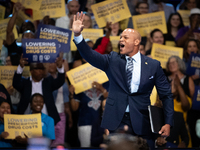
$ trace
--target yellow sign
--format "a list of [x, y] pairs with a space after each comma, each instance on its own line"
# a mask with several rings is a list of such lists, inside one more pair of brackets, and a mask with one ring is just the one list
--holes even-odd
[[[0, 39], [6, 40], [6, 33], [7, 25], [9, 21], [10, 18], [6, 18], [8, 19], [1, 20], [0, 23]], [[14, 25], [13, 32], [16, 40], [18, 38], [18, 34], [16, 29], [16, 25], [15, 27]]]
[[131, 17], [131, 15], [128, 7], [127, 4], [126, 0], [109, 0], [111, 1], [106, 1], [102, 2], [92, 5], [91, 4], [91, 8], [93, 12], [98, 25], [100, 28], [106, 26], [106, 22], [111, 22], [113, 23], [118, 22], [124, 19]]
[[4, 19], [5, 13], [6, 8], [4, 6], [0, 5], [0, 20]]
[[[13, 77], [16, 70], [17, 70], [17, 66], [1, 66], [0, 69], [0, 83], [1, 83], [7, 88], [11, 86], [13, 81]], [[26, 66], [24, 70], [23, 69], [23, 73], [22, 76], [27, 77], [31, 76], [30, 75], [30, 71], [29, 66]]]
[[48, 15], [50, 18], [54, 18], [61, 17], [66, 15], [65, 6], [65, 0], [42, 0], [42, 2], [40, 6], [39, 5], [39, 10], [33, 10], [33, 20], [40, 20], [44, 18], [44, 17]]
[[[93, 41], [94, 44], [98, 38], [103, 37], [103, 29], [84, 29], [82, 32], [82, 36], [83, 34], [84, 39], [89, 39]], [[73, 31], [72, 34], [70, 46], [71, 51], [76, 51], [77, 49], [77, 48], [73, 41], [74, 37]]]
[[15, 139], [16, 135], [17, 136], [25, 137], [25, 134], [29, 138], [36, 136], [42, 136], [42, 128], [41, 119], [41, 115], [40, 113], [38, 114], [20, 115], [4, 114], [4, 131], [9, 133], [9, 136], [5, 139]]
[[178, 12], [181, 16], [183, 21], [184, 26], [189, 26], [190, 24], [189, 18], [190, 12], [190, 10], [178, 10]]
[[101, 84], [107, 82], [108, 80], [107, 75], [102, 71], [92, 66], [88, 63], [87, 63], [83, 65], [82, 65], [67, 72], [66, 73], [71, 83], [75, 88], [75, 93], [77, 94], [92, 88], [92, 82], [96, 81], [97, 82]]
[[22, 5], [26, 8], [34, 9], [35, 10], [39, 10], [39, 6], [38, 8], [39, 5], [40, 7], [42, 0], [10, 0], [15, 3], [17, 2], [21, 2], [19, 3], [24, 4]]
[[157, 60], [160, 61], [162, 68], [164, 69], [166, 68], [166, 64], [168, 60], [168, 58], [172, 56], [172, 55], [179, 56], [182, 60], [183, 56], [183, 48], [181, 48], [169, 46], [159, 44], [153, 43], [151, 54], [152, 58]]
[[165, 45], [170, 46], [171, 46], [175, 47], [176, 45], [177, 44], [173, 41], [165, 41]]
[[33, 22], [33, 19], [26, 15], [23, 11], [19, 11], [17, 16], [16, 23], [17, 26], [21, 26], [22, 24], [25, 20], [29, 20], [29, 21]]
[[110, 40], [112, 44], [113, 51], [117, 52], [118, 53], [119, 52], [118, 43], [119, 45], [120, 36], [110, 36]]
[[164, 11], [158, 11], [160, 12], [148, 13], [150, 14], [136, 15], [132, 16], [133, 23], [134, 27], [134, 29], [138, 30], [142, 37], [143, 36], [148, 36], [146, 35], [150, 33], [150, 32], [156, 28], [161, 30], [164, 34], [167, 33], [167, 29], [166, 24], [165, 15]]

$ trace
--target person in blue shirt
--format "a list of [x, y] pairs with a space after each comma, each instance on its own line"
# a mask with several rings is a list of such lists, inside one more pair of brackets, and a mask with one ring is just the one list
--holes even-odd
[[[42, 129], [42, 131], [43, 137], [50, 138], [48, 139], [54, 140], [55, 138], [54, 121], [52, 117], [51, 119], [51, 117], [47, 115], [42, 113], [41, 111], [43, 107], [44, 103], [44, 100], [43, 95], [39, 94], [40, 93], [36, 93], [32, 95], [30, 99], [30, 105], [32, 113], [33, 114], [37, 113], [41, 113]], [[18, 141], [16, 142], [23, 144], [27, 143], [27, 138], [29, 137], [23, 138], [20, 136], [19, 136], [14, 139]]]

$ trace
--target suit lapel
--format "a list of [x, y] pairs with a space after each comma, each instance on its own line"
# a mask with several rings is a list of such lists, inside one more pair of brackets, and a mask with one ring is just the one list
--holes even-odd
[[144, 80], [145, 78], [148, 74], [148, 62], [147, 62], [145, 57], [141, 54], [140, 53], [141, 57], [141, 71], [140, 78], [140, 82], [138, 90], [139, 93], [140, 91], [141, 90], [144, 83]]

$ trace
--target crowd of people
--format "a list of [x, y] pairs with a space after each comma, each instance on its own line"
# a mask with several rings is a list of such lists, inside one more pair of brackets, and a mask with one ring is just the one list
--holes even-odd
[[[13, 78], [13, 84], [7, 87], [0, 83], [0, 147], [20, 147], [27, 146], [27, 136], [24, 137], [18, 136], [12, 141], [5, 138], [10, 134], [4, 131], [4, 114], [28, 114], [41, 113], [42, 127], [43, 136], [51, 139], [51, 146], [55, 147], [59, 145], [75, 147], [103, 147], [109, 150], [119, 149], [123, 145], [125, 149], [130, 149], [130, 145], [137, 149], [143, 150], [149, 149], [146, 141], [140, 137], [134, 137], [127, 135], [130, 131], [125, 127], [117, 131], [117, 134], [109, 134], [108, 130], [100, 126], [106, 104], [113, 105], [112, 101], [106, 102], [110, 91], [109, 86], [109, 81], [103, 84], [96, 82], [92, 82], [92, 88], [75, 95], [75, 88], [69, 81], [66, 72], [87, 62], [78, 51], [70, 51], [67, 53], [60, 53], [56, 59], [55, 63], [29, 63], [27, 59], [23, 57], [23, 50], [19, 39], [15, 39], [13, 29], [16, 24], [18, 13], [22, 11], [31, 18], [32, 16], [32, 9], [25, 9], [21, 3], [14, 3], [10, 1], [2, 1], [0, 4], [6, 8], [4, 19], [10, 18], [6, 31], [6, 39], [3, 40], [0, 56], [0, 66], [18, 66]], [[199, 72], [191, 76], [186, 74], [186, 70], [189, 65], [190, 54], [200, 54], [200, 2], [197, 0], [183, 0], [175, 7], [171, 4], [164, 2], [164, 0], [127, 0], [128, 7], [132, 16], [145, 14], [164, 10], [168, 34], [164, 34], [161, 30], [156, 28], [149, 33], [146, 37], [142, 37], [139, 46], [139, 50], [142, 55], [152, 58], [151, 53], [153, 43], [164, 45], [169, 41], [173, 42], [175, 47], [183, 47], [183, 59], [177, 56], [171, 56], [168, 60], [166, 66], [163, 70], [171, 86], [171, 92], [173, 96], [174, 108], [174, 122], [168, 138], [157, 135], [155, 142], [155, 147], [172, 147], [183, 148], [200, 147], [200, 109], [193, 109], [193, 103], [197, 101], [195, 94], [195, 88], [199, 87], [200, 77]], [[22, 34], [22, 39], [34, 39], [39, 24], [45, 24], [67, 29], [73, 28], [74, 15], [82, 11], [85, 16], [83, 22], [84, 28], [93, 29], [99, 29], [90, 5], [104, 1], [102, 0], [66, 0], [66, 15], [59, 18], [51, 18], [51, 16], [46, 16], [41, 20], [34, 21], [26, 20], [17, 28], [18, 34]], [[102, 55], [111, 55], [113, 50], [110, 36], [121, 36], [124, 29], [129, 28], [135, 29], [131, 17], [119, 22], [113, 23], [107, 22], [106, 26], [103, 28], [104, 36], [97, 39], [95, 43], [90, 39], [84, 39], [88, 46]], [[190, 10], [189, 26], [184, 26], [183, 19], [177, 10]], [[26, 66], [30, 66], [30, 77], [26, 78], [22, 77], [23, 70]], [[159, 107], [164, 106], [158, 97], [155, 105]], [[112, 136], [118, 139], [107, 146], [109, 140], [112, 141]]]

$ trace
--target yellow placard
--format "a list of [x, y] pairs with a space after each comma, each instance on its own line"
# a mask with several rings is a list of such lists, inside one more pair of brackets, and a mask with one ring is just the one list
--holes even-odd
[[183, 21], [184, 26], [189, 26], [190, 24], [189, 18], [190, 12], [190, 10], [178, 10], [178, 12], [181, 16]]
[[18, 2], [20, 2], [25, 8], [29, 8], [35, 10], [39, 10], [39, 6], [38, 8], [39, 5], [40, 7], [42, 0], [10, 0], [15, 3]]
[[26, 136], [25, 135], [29, 138], [37, 136], [42, 136], [42, 128], [41, 119], [41, 115], [40, 113], [38, 114], [20, 115], [4, 114], [4, 131], [9, 133], [9, 136], [5, 139], [15, 139], [16, 136], [21, 136], [22, 138]]
[[151, 54], [152, 58], [157, 60], [160, 61], [162, 68], [164, 69], [166, 68], [166, 64], [168, 60], [168, 58], [172, 56], [172, 55], [179, 56], [182, 60], [183, 56], [183, 48], [181, 48], [169, 46], [159, 44], [153, 43]]
[[165, 41], [165, 45], [170, 46], [171, 46], [175, 47], [176, 45], [177, 44], [173, 41]]
[[[6, 33], [7, 25], [9, 21], [10, 18], [6, 18], [8, 19], [1, 20], [0, 23], [0, 39], [6, 40]], [[18, 38], [18, 34], [17, 31], [16, 26], [14, 26], [13, 31], [15, 38], [16, 40]]]
[[134, 29], [138, 30], [142, 37], [143, 36], [147, 36], [147, 34], [149, 34], [152, 30], [156, 29], [156, 28], [161, 30], [163, 33], [163, 34], [167, 33], [167, 31], [165, 15], [164, 11], [161, 11], [152, 13], [147, 14], [137, 15], [132, 16], [133, 23], [134, 27]]
[[108, 78], [105, 72], [101, 71], [101, 70], [94, 67], [88, 63], [87, 63], [83, 65], [82, 65], [67, 72], [66, 73], [71, 83], [75, 88], [75, 93], [77, 94], [87, 90], [91, 88], [92, 88], [92, 82], [96, 81], [97, 82], [101, 84], [107, 82], [108, 80]]
[[120, 36], [110, 36], [110, 40], [112, 44], [113, 51], [117, 52], [118, 53], [119, 52], [118, 43], [119, 45]]
[[42, 0], [42, 2], [40, 6], [39, 5], [39, 10], [33, 10], [33, 20], [40, 20], [44, 18], [44, 17], [48, 15], [51, 19], [52, 18], [62, 17], [66, 15], [65, 6], [65, 0]]
[[33, 19], [26, 15], [23, 11], [19, 11], [17, 16], [16, 23], [17, 26], [21, 26], [22, 24], [25, 20], [29, 20], [29, 21], [33, 22]]
[[[98, 38], [103, 37], [103, 29], [84, 29], [82, 32], [83, 38], [85, 39], [89, 39], [93, 41], [94, 44]], [[70, 46], [71, 51], [76, 51], [77, 49], [77, 48], [73, 41], [74, 37], [74, 33], [72, 31], [72, 34]]]
[[157, 91], [155, 85], [150, 96], [151, 105], [154, 105], [156, 103], [157, 97]]
[[[9, 87], [12, 86], [13, 78], [14, 74], [17, 69], [17, 66], [1, 66], [0, 69], [0, 83], [4, 85], [6, 89], [7, 88]], [[31, 76], [30, 75], [30, 71], [29, 66], [26, 66], [24, 70], [23, 69], [23, 73], [22, 76], [27, 77]]]
[[97, 23], [100, 28], [106, 26], [106, 22], [111, 22], [113, 23], [118, 22], [127, 18], [131, 17], [131, 14], [127, 5], [127, 4], [126, 0], [111, 0], [109, 1], [105, 1], [92, 5], [91, 4], [91, 8], [94, 14], [95, 18], [95, 19]]
[[4, 19], [5, 13], [6, 8], [4, 6], [0, 5], [0, 20]]

